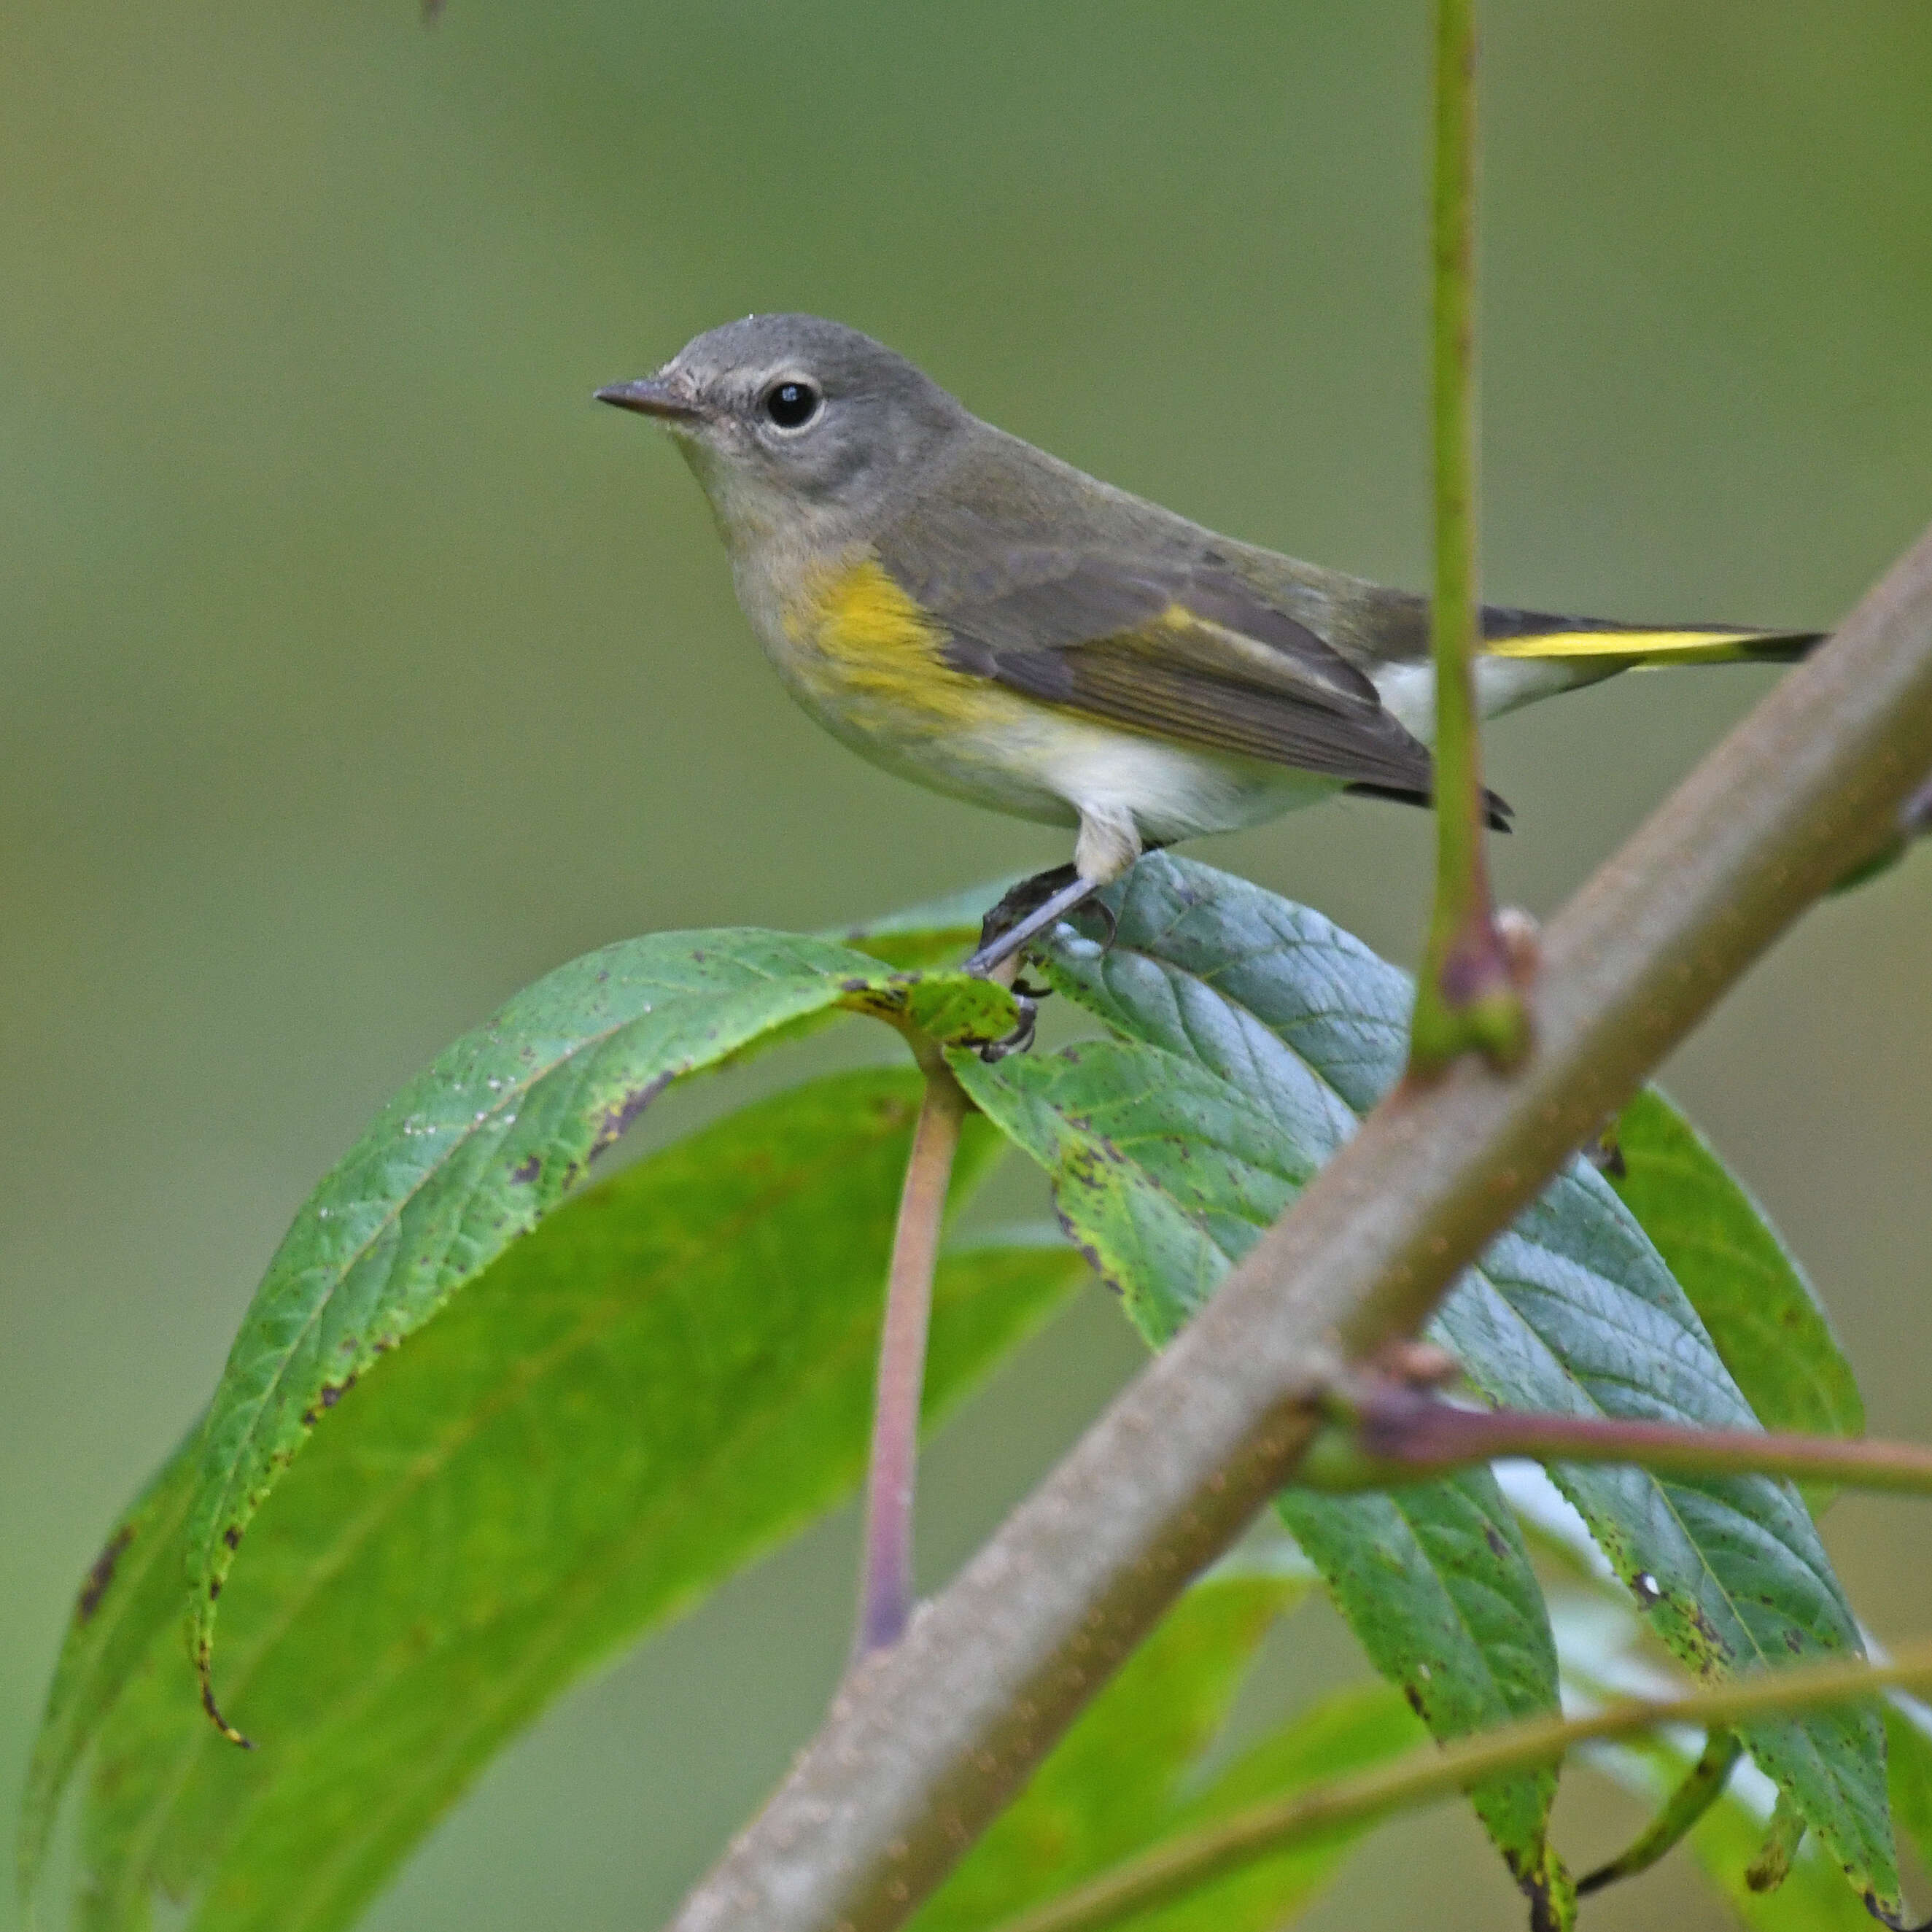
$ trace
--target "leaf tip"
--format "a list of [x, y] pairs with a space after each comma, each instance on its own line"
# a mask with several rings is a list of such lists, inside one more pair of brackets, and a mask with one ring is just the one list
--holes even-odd
[[215, 1699], [212, 1682], [211, 1658], [205, 1649], [197, 1658], [196, 1666], [200, 1682], [201, 1700], [204, 1711], [216, 1729], [227, 1742], [244, 1750], [252, 1750], [254, 1748], [254, 1742], [224, 1717]]

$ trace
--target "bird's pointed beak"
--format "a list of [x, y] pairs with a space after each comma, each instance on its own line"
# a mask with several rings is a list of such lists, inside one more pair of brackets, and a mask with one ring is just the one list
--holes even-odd
[[705, 412], [690, 396], [658, 377], [653, 376], [602, 388], [595, 392], [595, 400], [671, 423], [694, 422], [701, 419]]

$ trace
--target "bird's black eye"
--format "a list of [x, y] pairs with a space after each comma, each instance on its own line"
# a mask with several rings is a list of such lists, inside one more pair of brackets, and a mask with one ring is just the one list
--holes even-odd
[[790, 430], [802, 428], [818, 412], [821, 400], [820, 392], [811, 383], [796, 380], [784, 380], [773, 385], [765, 394], [762, 404], [766, 416], [779, 428]]

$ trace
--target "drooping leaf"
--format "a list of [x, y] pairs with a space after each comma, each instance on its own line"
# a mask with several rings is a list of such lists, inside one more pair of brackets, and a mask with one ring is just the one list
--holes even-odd
[[[1845, 1884], [1843, 1875], [1808, 1837], [1781, 1887], [1770, 1893], [1753, 1891], [1745, 1874], [1761, 1848], [1777, 1804], [1778, 1788], [1747, 1763], [1736, 1766], [1722, 1788], [1690, 1822], [1690, 1853], [1742, 1923], [1759, 1932], [1855, 1932], [1875, 1923], [1859, 1895]], [[1643, 1655], [1641, 1627], [1626, 1598], [1612, 1602], [1600, 1597], [1592, 1603], [1568, 1603], [1554, 1620], [1564, 1683], [1570, 1694], [1592, 1705], [1624, 1695], [1668, 1698], [1684, 1688]], [[1684, 1790], [1698, 1748], [1672, 1734], [1585, 1748], [1592, 1767], [1658, 1808], [1660, 1820]]]
[[[1332, 1101], [1277, 1079], [1268, 1094], [1293, 1126], [1287, 1132], [1256, 1108], [1256, 1086], [1238, 1088], [1208, 1066], [1129, 1040], [1086, 1041], [1056, 1054], [960, 1065], [960, 1078], [980, 1105], [1054, 1175], [1056, 1203], [1072, 1236], [1154, 1346], [1168, 1339], [1314, 1169], [1305, 1148], [1340, 1124]], [[1448, 1737], [1556, 1708], [1557, 1673], [1540, 1592], [1514, 1522], [1486, 1471], [1385, 1496], [1331, 1498], [1302, 1491], [1282, 1498], [1282, 1512], [1377, 1666], [1404, 1689], [1437, 1736]], [[1570, 1909], [1568, 1880], [1549, 1845], [1546, 1828], [1556, 1777], [1543, 1770], [1498, 1780], [1475, 1795], [1478, 1810], [1518, 1880], [1563, 1924]]]
[[250, 1306], [213, 1399], [202, 1438], [200, 1480], [190, 1522], [196, 1649], [207, 1684], [217, 1600], [248, 1522], [316, 1426], [371, 1364], [416, 1330], [546, 1214], [646, 1106], [674, 1080], [742, 1054], [794, 1024], [839, 1006], [911, 1021], [943, 1039], [998, 1036], [1014, 1022], [1010, 994], [961, 974], [895, 974], [862, 953], [825, 941], [752, 929], [654, 935], [608, 946], [549, 974], [449, 1048], [387, 1106], [298, 1214]]
[[[206, 1724], [180, 1643], [186, 1496], [196, 1462], [181, 1455], [140, 1508], [113, 1576], [70, 1634], [36, 1771], [35, 1816], [48, 1817], [76, 1753], [94, 1736], [82, 1834], [86, 1922], [101, 1932], [143, 1926], [153, 1894], [196, 1900], [198, 1932], [324, 1931], [346, 1924], [493, 1753], [566, 1684], [638, 1634], [687, 1608], [730, 1572], [852, 1490], [862, 1462], [887, 1246], [920, 1084], [898, 1070], [839, 1075], [728, 1118], [571, 1198], [351, 1390], [263, 1508], [226, 1593], [228, 1682], [260, 1750], [236, 1752]], [[941, 1262], [933, 1324], [929, 1415], [1048, 1310], [1082, 1272], [1071, 1252], [1036, 1248], [964, 1250]], [[968, 1122], [956, 1186], [964, 1190], [1002, 1148], [983, 1123]]]
[[1811, 1284], [1759, 1206], [1694, 1127], [1662, 1094], [1653, 1088], [1639, 1094], [1620, 1115], [1613, 1133], [1623, 1172], [1610, 1174], [1611, 1185], [1647, 1234], [1700, 1316], [1732, 1376], [1766, 1428], [1850, 1436], [1862, 1432], [1864, 1411], [1853, 1372]]
[[1754, 1891], [1743, 1875], [1761, 1850], [1767, 1823], [1738, 1805], [1720, 1803], [1707, 1812], [1690, 1834], [1690, 1843], [1701, 1865], [1743, 1924], [1755, 1932], [1870, 1932], [1874, 1918], [1833, 1863], [1808, 1841], [1793, 1858], [1785, 1880], [1774, 1891]]
[[1922, 1866], [1932, 1869], [1932, 1707], [1907, 1692], [1888, 1693], [1882, 1708], [1887, 1738], [1893, 1815]]
[[[1339, 1498], [1291, 1489], [1278, 1499], [1280, 1514], [1322, 1574], [1368, 1655], [1440, 1739], [1460, 1736], [1507, 1720], [1553, 1712], [1557, 1707], [1557, 1661], [1544, 1600], [1518, 1526], [1488, 1469], [1475, 1468], [1446, 1480], [1386, 1493]], [[1558, 1777], [1553, 1766], [1485, 1782], [1470, 1792], [1472, 1804], [1532, 1906], [1532, 1924], [1540, 1932], [1575, 1922], [1574, 1884], [1548, 1837]]]
[[16, 1842], [18, 1880], [22, 1895], [30, 1898], [38, 1886], [60, 1799], [88, 1744], [162, 1631], [172, 1637], [180, 1624], [184, 1598], [184, 1533], [196, 1478], [199, 1423], [157, 1471], [139, 1497], [110, 1530], [77, 1595], [28, 1772]]
[[[1206, 868], [1162, 854], [1143, 861], [1112, 897], [1118, 934], [1106, 947], [1058, 931], [1048, 951], [1052, 981], [1121, 1036], [1064, 1055], [962, 1070], [976, 1096], [1054, 1175], [1057, 1204], [1072, 1232], [1139, 1306], [1194, 1306], [1400, 1072], [1409, 999], [1406, 979], [1317, 915]], [[1436, 1329], [1490, 1399], [1522, 1408], [1748, 1427], [1754, 1419], [1701, 1323], [1642, 1231], [1596, 1172], [1580, 1160], [1497, 1242], [1442, 1306]], [[1856, 1626], [1802, 1504], [1789, 1484], [1754, 1478], [1661, 1482], [1636, 1469], [1560, 1466], [1552, 1472], [1666, 1643], [1700, 1672], [1718, 1673], [1857, 1648]], [[1754, 1726], [1748, 1741], [1858, 1886], [1895, 1910], [1898, 1880], [1885, 1801], [1883, 1736], [1874, 1715], [1852, 1710]]]

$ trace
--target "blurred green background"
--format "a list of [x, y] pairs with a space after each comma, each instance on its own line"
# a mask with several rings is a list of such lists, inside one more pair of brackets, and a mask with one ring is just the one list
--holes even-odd
[[[710, 922], [815, 926], [1063, 856], [1059, 836], [925, 796], [858, 763], [790, 706], [748, 638], [697, 490], [662, 439], [588, 399], [595, 385], [645, 372], [697, 330], [757, 307], [815, 309], [883, 335], [1000, 424], [1216, 526], [1370, 574], [1424, 580], [1424, 7], [1404, 4], [889, 6], [852, 0], [454, 0], [434, 32], [401, 0], [246, 7], [233, 0], [10, 0], [0, 20], [0, 1798], [9, 1814], [64, 1616], [106, 1522], [204, 1400], [251, 1287], [292, 1208], [377, 1103], [436, 1048], [543, 968], [616, 936]], [[1932, 16], [1922, 0], [1494, 1], [1486, 8], [1485, 583], [1498, 599], [1609, 615], [1827, 626], [1932, 514]], [[811, 1535], [558, 1708], [459, 1807], [374, 1914], [384, 1928], [652, 1924], [808, 1732], [842, 1660], [854, 1540], [849, 1520]], [[1666, 1078], [1772, 1207], [1837, 1312], [1880, 1430], [1932, 1435], [1926, 1379], [1932, 863], [1818, 910], [1673, 1061]], [[1635, 677], [1499, 726], [1490, 764], [1522, 829], [1497, 848], [1508, 896], [1552, 909], [1757, 694], [1766, 673]], [[953, 1424], [931, 1460], [922, 1557], [939, 1580], [1139, 1358], [1096, 1290]], [[1428, 875], [1425, 816], [1354, 801], [1201, 850], [1412, 957]], [[1446, 1809], [1385, 1835], [1310, 1922], [1516, 1925], [1522, 1910], [1468, 1818]], [[1842, 1502], [1827, 1528], [1856, 1602], [1882, 1636], [1924, 1629], [1932, 1548], [1910, 1506]], [[1603, 1927], [1719, 1923], [1680, 1861], [1591, 1910]], [[1277, 1698], [1363, 1666], [1324, 1611], [1292, 1624], [1269, 1664]], [[1602, 1852], [1632, 1814], [1586, 1775], [1565, 1801], [1572, 1848]]]

